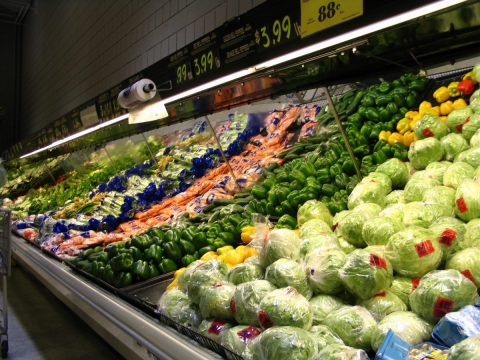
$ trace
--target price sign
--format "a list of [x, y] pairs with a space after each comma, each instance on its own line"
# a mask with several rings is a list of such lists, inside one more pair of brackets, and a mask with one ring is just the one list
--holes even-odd
[[300, 37], [300, 30], [299, 17], [292, 14], [288, 14], [262, 26], [256, 28], [255, 35], [255, 41], [258, 46], [257, 50], [262, 51], [270, 49], [275, 46], [282, 45], [290, 41]]
[[300, 0], [301, 8], [301, 37], [303, 38], [325, 29], [363, 15], [363, 0], [337, 0], [333, 1], [323, 0]]
[[176, 83], [178, 84], [182, 84], [188, 81], [193, 79], [193, 77], [191, 65], [189, 62], [187, 62], [177, 66], [175, 71], [176, 73]]
[[221, 67], [221, 62], [218, 50], [218, 37], [216, 31], [212, 32], [190, 45], [191, 49], [190, 53], [191, 63], [191, 70], [194, 77], [198, 77], [218, 69]]

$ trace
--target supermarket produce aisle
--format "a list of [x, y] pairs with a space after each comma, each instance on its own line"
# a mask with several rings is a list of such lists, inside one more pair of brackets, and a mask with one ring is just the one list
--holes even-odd
[[52, 294], [31, 274], [25, 269], [18, 265], [12, 267], [11, 276], [7, 278], [8, 310], [8, 337], [9, 345], [8, 358], [25, 360], [44, 359], [52, 360], [59, 359], [123, 359], [123, 357], [112, 348], [72, 311]]

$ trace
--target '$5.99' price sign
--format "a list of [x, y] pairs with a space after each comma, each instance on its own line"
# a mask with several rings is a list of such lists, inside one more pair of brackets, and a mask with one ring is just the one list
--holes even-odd
[[300, 0], [301, 8], [301, 37], [303, 38], [325, 29], [352, 19], [359, 16], [363, 15], [363, 0], [336, 0], [332, 1], [326, 0]]

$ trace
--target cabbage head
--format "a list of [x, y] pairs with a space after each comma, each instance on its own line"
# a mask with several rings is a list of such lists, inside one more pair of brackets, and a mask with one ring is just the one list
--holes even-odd
[[449, 187], [443, 186], [436, 186], [429, 189], [424, 192], [421, 200], [428, 204], [435, 204], [443, 206], [444, 210], [444, 216], [451, 216], [454, 214], [455, 198], [455, 189]]
[[445, 208], [441, 205], [435, 204], [430, 204], [423, 202], [412, 202], [404, 205], [404, 212], [403, 223], [406, 227], [411, 226], [419, 226], [424, 228], [428, 228], [433, 222], [444, 215]]
[[202, 321], [198, 328], [198, 332], [202, 335], [209, 338], [214, 341], [221, 343], [225, 335], [234, 325], [225, 321], [218, 319], [213, 319], [207, 320], [207, 319]]
[[393, 204], [403, 204], [407, 203], [406, 198], [405, 200], [404, 190], [394, 190], [386, 196], [385, 202], [385, 206], [387, 206]]
[[428, 164], [438, 161], [442, 159], [443, 153], [441, 145], [439, 140], [435, 138], [425, 138], [427, 139], [419, 140], [411, 144], [408, 153], [408, 157], [414, 168], [418, 170], [421, 170], [426, 168]]
[[208, 319], [214, 318], [227, 321], [233, 321], [235, 317], [231, 314], [230, 307], [230, 302], [235, 290], [235, 285], [225, 282], [223, 283], [219, 282], [205, 289], [201, 297], [199, 306], [203, 318]]
[[466, 231], [465, 225], [459, 220], [453, 217], [442, 217], [433, 223], [429, 228], [429, 230], [432, 234], [434, 239], [438, 240], [443, 253], [442, 260], [446, 260], [447, 257], [452, 253], [468, 245], [466, 244], [464, 239]]
[[338, 225], [337, 230], [346, 241], [353, 245], [357, 247], [365, 247], [366, 245], [365, 241], [363, 240], [362, 233], [363, 224], [371, 220], [372, 216], [367, 213], [361, 212], [356, 212], [352, 211], [347, 215], [339, 221]]
[[379, 216], [368, 221], [364, 223], [362, 230], [362, 237], [368, 245], [386, 245], [390, 236], [401, 230], [405, 228], [403, 224], [399, 221], [393, 218]]
[[470, 221], [469, 221], [466, 226], [466, 231], [464, 236], [465, 238], [465, 243], [467, 247], [475, 247], [480, 248], [480, 219], [474, 219]]
[[382, 320], [386, 315], [395, 311], [407, 311], [407, 305], [397, 296], [391, 292], [387, 290], [375, 295], [371, 298], [366, 300], [358, 300], [356, 305], [362, 306], [366, 308], [374, 317], [378, 321]]
[[404, 192], [404, 196], [407, 203], [415, 201], [421, 201], [425, 192], [435, 186], [434, 180], [426, 178], [428, 179], [413, 179], [409, 180], [405, 187]]
[[386, 217], [394, 219], [403, 223], [404, 211], [405, 204], [393, 204], [387, 206], [381, 211], [379, 215], [383, 217]]
[[188, 283], [190, 279], [191, 275], [197, 267], [201, 264], [205, 263], [205, 261], [201, 260], [196, 260], [188, 265], [185, 270], [179, 276], [177, 280], [177, 282], [180, 288], [181, 289], [186, 291], [187, 289]]
[[258, 326], [260, 325], [258, 321], [257, 309], [262, 299], [268, 294], [274, 290], [276, 290], [276, 286], [265, 280], [255, 280], [238, 285], [235, 290], [230, 303], [230, 310], [239, 324], [246, 324]]
[[329, 234], [316, 235], [302, 239], [300, 247], [300, 254], [303, 258], [309, 252], [313, 249], [341, 249], [336, 235], [332, 233], [327, 233]]
[[435, 324], [446, 314], [452, 311], [456, 311], [467, 305], [475, 305], [477, 298], [477, 287], [468, 279], [457, 270], [451, 269], [445, 270], [432, 271], [421, 279], [420, 283], [410, 296], [410, 304], [412, 311], [426, 320]]
[[321, 201], [313, 200], [309, 200], [303, 204], [298, 210], [297, 219], [299, 228], [310, 219], [319, 219], [324, 221], [331, 229], [332, 223], [332, 216], [328, 208]]
[[351, 347], [338, 344], [331, 344], [323, 348], [319, 353], [318, 359], [327, 360], [370, 360], [367, 354], [364, 350], [358, 349]]
[[305, 238], [317, 235], [320, 235], [332, 233], [332, 231], [331, 226], [326, 223], [325, 221], [318, 219], [311, 219], [307, 221], [300, 227], [300, 239], [302, 240]]
[[375, 182], [379, 184], [382, 188], [383, 189], [385, 194], [388, 194], [391, 190], [392, 192], [392, 181], [388, 174], [376, 171], [377, 172], [372, 172], [362, 179], [360, 183], [364, 183], [367, 184], [371, 182]]
[[287, 229], [274, 229], [269, 234], [265, 244], [259, 254], [260, 265], [265, 268], [281, 258], [286, 258], [294, 260], [300, 260], [300, 239], [294, 231]]
[[357, 249], [356, 247], [348, 242], [342, 237], [338, 237], [337, 240], [339, 244], [341, 250], [346, 254], [348, 254], [352, 252]]
[[480, 284], [480, 248], [466, 248], [454, 254], [447, 260], [445, 268], [448, 269], [453, 269], [457, 270], [474, 283], [478, 288]]
[[440, 140], [444, 155], [444, 158], [449, 161], [453, 161], [457, 155], [468, 148], [468, 144], [464, 137], [459, 134], [451, 133], [444, 137]]
[[391, 236], [386, 247], [386, 257], [391, 263], [396, 273], [405, 276], [419, 278], [431, 271], [436, 269], [442, 260], [442, 251], [437, 240], [433, 239], [431, 234], [428, 230], [419, 228], [407, 228]]
[[223, 261], [215, 260], [210, 260], [196, 267], [190, 277], [187, 288], [187, 292], [190, 299], [196, 304], [200, 304], [200, 300], [203, 293], [208, 287], [217, 283], [226, 281], [228, 272], [228, 267]]
[[476, 169], [480, 166], [480, 147], [473, 147], [460, 153], [455, 157], [454, 162], [463, 162], [467, 163]]
[[475, 113], [479, 113], [480, 111], [480, 99], [478, 95], [471, 97], [476, 93], [474, 92], [470, 98], [470, 102], [469, 106]]
[[241, 263], [236, 265], [230, 269], [228, 275], [227, 280], [233, 284], [236, 285], [250, 281], [259, 280], [264, 278], [264, 270], [261, 266], [257, 264], [247, 263]]
[[348, 209], [353, 210], [357, 206], [364, 203], [374, 203], [379, 205], [382, 207], [384, 206], [386, 193], [385, 192], [385, 188], [374, 180], [367, 183], [361, 183], [357, 184], [348, 198]]
[[475, 147], [480, 146], [480, 129], [475, 132], [475, 134], [471, 137], [470, 142], [470, 146]]
[[328, 295], [324, 294], [320, 294], [315, 296], [310, 299], [310, 304], [312, 309], [313, 315], [313, 325], [318, 325], [322, 324], [327, 315], [333, 311], [343, 307], [347, 306], [341, 299], [335, 296]]
[[195, 328], [201, 323], [202, 319], [198, 306], [191, 301], [185, 292], [179, 289], [171, 289], [164, 292], [160, 298], [157, 305], [159, 312], [179, 323], [187, 326], [191, 326]]
[[473, 179], [475, 170], [472, 166], [466, 163], [462, 162], [457, 162], [450, 166], [447, 170], [444, 175], [443, 181], [443, 185], [449, 187], [456, 189], [464, 180], [469, 179]]
[[378, 324], [372, 336], [372, 347], [374, 351], [378, 351], [389, 330], [391, 330], [398, 336], [411, 346], [430, 340], [430, 335], [433, 330], [433, 325], [412, 312], [404, 311], [396, 311], [384, 317]]
[[307, 281], [307, 276], [304, 267], [294, 260], [286, 259], [279, 259], [266, 268], [265, 279], [278, 288], [281, 288], [291, 286], [297, 290], [299, 294], [303, 295], [305, 298], [310, 299], [312, 295], [312, 290]]
[[368, 299], [380, 292], [384, 291], [390, 287], [393, 275], [393, 270], [392, 266], [388, 260], [368, 251], [364, 249], [358, 249], [347, 255], [344, 266], [339, 271], [339, 275], [344, 284], [347, 289], [361, 299]]
[[376, 217], [380, 215], [379, 214], [383, 208], [379, 205], [374, 203], [365, 203], [359, 205], [352, 210], [354, 212], [359, 212], [366, 213], [372, 216], [372, 217]]
[[450, 130], [450, 132], [455, 133], [461, 133], [463, 127], [467, 120], [473, 113], [472, 109], [469, 107], [465, 107], [463, 108], [454, 110], [448, 114], [447, 119], [447, 125]]
[[376, 171], [387, 175], [391, 180], [393, 188], [403, 188], [408, 181], [409, 173], [408, 169], [405, 163], [396, 158], [392, 158], [381, 164], [377, 167]]
[[480, 360], [480, 335], [475, 335], [464, 340], [452, 346], [449, 352], [448, 356], [448, 360], [466, 360], [464, 359], [473, 360]]
[[409, 297], [410, 295], [419, 283], [420, 279], [416, 278], [403, 277], [399, 276], [394, 276], [391, 287], [388, 290], [397, 296], [409, 307]]
[[372, 335], [377, 325], [376, 321], [369, 311], [360, 306], [355, 306], [351, 307], [346, 307], [338, 309], [330, 313], [325, 319], [323, 325], [328, 327], [343, 340], [346, 345], [349, 346], [367, 351], [371, 351], [371, 343]]
[[463, 125], [462, 130], [462, 134], [464, 138], [468, 141], [470, 141], [472, 137], [479, 128], [480, 130], [480, 114], [478, 113], [474, 113], [469, 117], [469, 121], [465, 124]]
[[447, 125], [441, 121], [439, 117], [432, 114], [426, 114], [415, 124], [414, 132], [418, 139], [424, 139], [430, 137], [434, 137], [440, 139], [447, 135], [449, 132]]
[[258, 336], [252, 341], [247, 344], [245, 351], [243, 355], [246, 360], [276, 360], [285, 358], [299, 360], [313, 360], [318, 359], [318, 350], [316, 341], [314, 335], [305, 330], [290, 326], [276, 326], [266, 330]]
[[[425, 170], [419, 171], [412, 175], [409, 181], [419, 180], [432, 180], [435, 185], [443, 185], [443, 176], [449, 165], [442, 161], [443, 162], [438, 162], [430, 163]], [[447, 163], [450, 164], [452, 163]]]
[[323, 325], [315, 325], [309, 330], [314, 336], [318, 346], [318, 352], [322, 351], [324, 347], [331, 344], [344, 345], [343, 341], [332, 331], [327, 327]]
[[458, 217], [464, 221], [469, 221], [480, 217], [480, 184], [472, 180], [466, 179], [462, 184], [458, 186], [455, 197], [455, 213]]
[[261, 329], [254, 326], [240, 325], [228, 329], [224, 334], [221, 341], [221, 345], [239, 354], [242, 354], [246, 347], [248, 343], [257, 337], [261, 333]]
[[307, 280], [314, 294], [327, 294], [334, 295], [340, 292], [344, 288], [341, 280], [339, 276], [338, 271], [345, 263], [346, 254], [341, 250], [333, 249], [313, 248], [310, 252], [306, 254], [304, 262], [307, 276]]

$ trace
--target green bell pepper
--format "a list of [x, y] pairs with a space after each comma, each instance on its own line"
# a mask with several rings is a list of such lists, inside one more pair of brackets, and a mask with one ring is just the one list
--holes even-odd
[[149, 273], [148, 265], [149, 265], [147, 261], [138, 260], [133, 264], [132, 269], [132, 274], [136, 276], [142, 280], [146, 280], [150, 278]]
[[294, 190], [287, 196], [287, 200], [293, 208], [297, 209], [298, 205], [298, 201], [297, 198], [299, 194], [299, 192], [298, 190]]
[[397, 93], [395, 93], [392, 95], [393, 103], [395, 103], [398, 108], [400, 108], [404, 106], [406, 102], [405, 98], [406, 97]]
[[337, 175], [342, 173], [342, 168], [340, 164], [336, 164], [330, 167], [330, 176], [333, 178]]
[[391, 95], [385, 94], [381, 94], [375, 99], [375, 103], [377, 107], [381, 106], [385, 106], [389, 103], [393, 101], [393, 99]]
[[174, 229], [169, 229], [165, 234], [164, 240], [165, 242], [169, 242], [178, 243], [180, 239], [180, 233], [178, 230]]
[[128, 254], [129, 252], [132, 256], [134, 260], [134, 261], [143, 260], [143, 254], [141, 250], [133, 246], [131, 246], [128, 250]]
[[[318, 192], [320, 191], [322, 186], [321, 185], [317, 179], [316, 177], [312, 176], [306, 178], [306, 187], [308, 187], [312, 189], [314, 189]], [[290, 197], [287, 197], [287, 201], [289, 198]]]
[[380, 120], [380, 116], [379, 112], [376, 108], [372, 107], [367, 107], [365, 111], [365, 117], [369, 120], [374, 121], [372, 122], [377, 122]]
[[278, 174], [277, 175], [277, 184], [281, 183], [285, 183], [290, 181], [289, 178], [288, 173], [285, 171]]
[[269, 175], [264, 181], [262, 185], [263, 187], [267, 189], [271, 189], [277, 182], [276, 177], [273, 175]]
[[387, 144], [388, 144], [387, 142], [383, 140], [379, 140], [374, 147], [373, 152], [377, 152], [378, 151]]
[[390, 121], [391, 117], [391, 116], [390, 112], [385, 108], [387, 107], [382, 106], [378, 108], [379, 114], [379, 118], [382, 123]]
[[[162, 248], [158, 245], [152, 244], [144, 253], [144, 260], [149, 262], [153, 261], [157, 263], [161, 261], [163, 254]], [[181, 240], [184, 241], [186, 240]]]
[[391, 102], [386, 105], [386, 108], [390, 114], [390, 115], [394, 115], [398, 113], [398, 107], [395, 102]]
[[369, 137], [372, 130], [372, 126], [368, 123], [364, 123], [361, 128], [360, 130], [360, 134], [365, 137], [367, 138]]
[[195, 227], [191, 226], [193, 227], [189, 227], [182, 231], [180, 235], [181, 239], [183, 239], [192, 242], [193, 240], [193, 238], [197, 233], [198, 232]]
[[258, 200], [266, 199], [267, 197], [268, 189], [265, 187], [261, 185], [254, 185], [251, 192], [254, 197]]
[[289, 202], [288, 200], [283, 200], [280, 205], [284, 214], [295, 214], [296, 210]]
[[415, 90], [411, 90], [407, 96], [405, 102], [406, 107], [408, 108], [412, 108], [417, 100], [417, 92], [416, 94]]
[[305, 162], [300, 166], [299, 170], [306, 176], [304, 177], [314, 176], [316, 171], [314, 165], [309, 162]]
[[408, 84], [408, 88], [411, 90], [416, 90], [414, 91], [422, 92], [425, 88], [429, 80], [428, 79], [423, 77], [419, 77], [418, 79], [412, 81]]
[[189, 254], [194, 254], [196, 250], [196, 249], [195, 245], [191, 242], [186, 240], [181, 239], [179, 243], [179, 246], [182, 252], [182, 254], [186, 255]]
[[165, 236], [165, 232], [159, 228], [153, 227], [150, 232], [151, 236], [154, 237], [156, 236], [157, 237], [161, 240], [163, 240], [164, 236]]
[[404, 86], [404, 83], [399, 79], [397, 79], [392, 81], [392, 87], [395, 89], [399, 88]]
[[218, 238], [225, 242], [226, 245], [231, 245], [233, 244], [235, 239], [233, 234], [229, 232], [222, 232], [220, 233], [219, 233], [217, 238]]
[[293, 181], [295, 180], [299, 182], [300, 184], [304, 184], [306, 179], [306, 175], [300, 170], [294, 169], [294, 170], [290, 172], [289, 177], [290, 181], [294, 182]]
[[373, 160], [376, 165], [382, 164], [383, 163], [388, 160], [388, 156], [381, 150], [374, 153], [373, 154]]
[[109, 264], [114, 272], [119, 272], [128, 270], [132, 267], [134, 260], [133, 261], [133, 256], [129, 253], [125, 253], [118, 255], [110, 260]]
[[293, 216], [286, 214], [282, 216], [281, 216], [278, 221], [275, 227], [278, 228], [286, 228], [292, 230], [296, 229], [298, 225], [297, 222], [297, 221]]
[[[118, 255], [120, 250], [125, 248], [125, 243], [127, 242], [117, 242], [113, 244], [106, 247], [105, 250], [107, 252], [109, 259], [110, 259]], [[142, 242], [143, 238], [141, 235], [132, 235], [131, 238], [132, 238], [132, 242], [137, 241], [137, 239]], [[140, 236], [140, 239], [137, 238]]]
[[384, 81], [379, 85], [378, 90], [378, 91], [384, 94], [388, 93], [392, 88], [391, 84], [389, 82], [385, 81]]
[[207, 238], [206, 234], [204, 232], [200, 232], [196, 234], [193, 239], [193, 244], [194, 244], [196, 249], [198, 250], [203, 247], [208, 245]]
[[338, 188], [335, 186], [331, 184], [324, 184], [322, 187], [322, 194], [325, 196], [331, 197], [332, 196], [338, 191]]
[[149, 264], [148, 266], [149, 274], [149, 278], [153, 278], [159, 276], [160, 274], [159, 270], [155, 264]]
[[335, 184], [338, 188], [343, 189], [345, 189], [350, 179], [348, 175], [344, 173], [342, 173], [340, 174], [335, 176]]
[[350, 124], [352, 126], [359, 128], [362, 126], [363, 120], [363, 116], [358, 112], [348, 116], [348, 124]]
[[321, 169], [327, 168], [327, 170], [330, 166], [329, 162], [327, 159], [323, 158], [319, 158], [315, 161], [314, 165], [317, 171]]
[[178, 269], [177, 265], [176, 264], [173, 260], [166, 258], [162, 260], [158, 267], [160, 273], [164, 274], [172, 272]]
[[112, 285], [117, 288], [122, 288], [128, 286], [132, 284], [133, 280], [132, 276], [130, 272], [122, 272], [115, 274]]
[[180, 260], [182, 256], [182, 252], [180, 248], [176, 243], [172, 242], [169, 242], [165, 244], [163, 249], [165, 257], [174, 261], [176, 261]]
[[217, 248], [212, 244], [204, 247], [198, 250], [199, 255], [200, 257], [204, 255], [206, 253], [210, 251], [216, 251]]
[[112, 284], [115, 275], [114, 272], [109, 264], [107, 264], [104, 268], [103, 278], [102, 279], [109, 284]]
[[186, 267], [196, 260], [194, 256], [189, 254], [184, 256], [181, 259], [181, 263], [183, 267]]
[[380, 124], [375, 124], [372, 128], [372, 130], [370, 134], [369, 139], [374, 140], [378, 140], [379, 135], [382, 130], [382, 125]]
[[359, 157], [362, 157], [368, 155], [370, 152], [370, 147], [367, 145], [362, 145], [353, 149], [354, 154]]
[[301, 190], [304, 186], [305, 185], [300, 182], [301, 181], [295, 180], [291, 182], [289, 186], [290, 191], [299, 190]]
[[366, 108], [375, 106], [375, 97], [369, 92], [367, 93], [366, 93], [361, 102], [362, 106]]
[[368, 155], [362, 158], [362, 167], [369, 166], [371, 166], [373, 163], [373, 156], [369, 155]]
[[343, 172], [349, 175], [354, 175], [356, 172], [355, 166], [352, 160], [352, 159], [349, 158], [345, 160], [342, 166], [342, 172]]
[[395, 148], [393, 155], [393, 157], [398, 159], [404, 162], [407, 162], [408, 160], [408, 153], [406, 150], [396, 149]]

